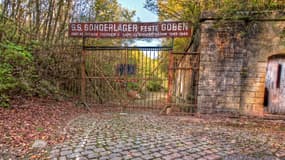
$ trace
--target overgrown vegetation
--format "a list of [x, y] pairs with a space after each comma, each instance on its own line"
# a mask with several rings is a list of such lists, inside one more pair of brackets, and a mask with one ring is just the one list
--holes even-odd
[[21, 46], [11, 42], [6, 41], [0, 43], [0, 105], [5, 107], [9, 107], [9, 100], [11, 95], [20, 94], [29, 94], [33, 92], [35, 79], [37, 78], [34, 73], [35, 70], [33, 62], [34, 59], [32, 55], [28, 50]]
[[162, 86], [162, 82], [158, 81], [151, 81], [147, 84], [146, 88], [150, 91], [155, 92], [160, 91], [163, 87]]
[[5, 107], [9, 107], [9, 103], [11, 98], [18, 95], [25, 96], [47, 96], [56, 93], [56, 88], [53, 87], [50, 82], [41, 77], [37, 70], [35, 62], [35, 58], [32, 53], [32, 48], [27, 48], [18, 44], [9, 41], [5, 41], [0, 43], [0, 106]]
[[175, 44], [175, 48], [183, 48], [187, 49], [191, 46], [192, 51], [197, 49], [199, 36], [200, 33], [198, 25], [202, 14], [208, 12], [210, 16], [214, 16], [219, 17], [222, 19], [232, 18], [231, 19], [239, 18], [250, 19], [256, 16], [265, 16], [262, 14], [260, 15], [259, 12], [270, 13], [270, 11], [278, 11], [285, 12], [285, 0], [146, 0], [145, 7], [149, 10], [159, 15], [160, 20], [181, 20], [188, 21], [192, 24], [194, 37], [193, 35], [190, 40], [188, 39], [177, 39], [174, 44]]
[[[88, 21], [130, 21], [135, 13], [120, 6], [117, 0], [82, 0], [76, 1], [54, 0], [49, 0], [45, 1], [41, 0], [30, 1], [22, 0], [2, 0], [0, 3], [0, 107], [9, 107], [9, 100], [14, 96], [32, 95], [43, 96], [47, 96], [51, 94], [58, 93], [57, 91], [78, 92], [79, 88], [78, 78], [80, 77], [80, 66], [78, 62], [80, 62], [79, 50], [82, 43], [80, 39], [70, 39], [68, 36], [68, 26], [71, 21], [81, 22]], [[98, 45], [119, 45], [125, 42], [119, 39], [113, 40], [107, 40], [94, 40], [90, 43]]]

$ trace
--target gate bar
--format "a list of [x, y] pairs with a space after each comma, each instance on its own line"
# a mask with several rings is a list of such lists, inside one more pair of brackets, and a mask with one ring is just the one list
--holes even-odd
[[197, 55], [201, 53], [199, 52], [172, 52], [172, 54], [177, 55]]
[[[171, 41], [172, 49], [170, 52], [169, 57], [168, 75], [168, 90], [167, 101], [167, 105], [172, 103], [173, 86], [174, 71], [169, 68], [174, 68], [174, 57], [173, 50], [174, 42], [174, 38], [172, 38], [172, 43]], [[172, 107], [171, 105], [170, 107]]]
[[172, 50], [172, 47], [170, 46], [158, 46], [160, 47], [152, 46], [142, 46], [144, 47], [136, 46], [131, 47], [125, 46], [83, 46], [83, 50], [117, 50], [132, 49], [153, 49], [168, 50]]

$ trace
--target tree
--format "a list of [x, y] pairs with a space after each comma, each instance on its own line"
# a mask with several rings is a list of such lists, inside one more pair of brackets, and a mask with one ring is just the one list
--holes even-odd
[[[80, 76], [74, 74], [79, 74], [78, 55], [82, 43], [82, 39], [69, 38], [68, 33], [68, 22], [105, 21], [130, 21], [135, 13], [120, 6], [117, 0], [31, 0], [0, 0], [0, 45], [6, 45], [14, 47], [19, 55], [27, 51], [31, 52], [34, 58], [29, 61], [31, 64], [26, 66], [33, 66], [37, 71], [25, 75], [32, 77], [38, 77], [42, 78], [36, 82], [30, 79], [28, 84], [37, 84], [41, 80], [48, 80], [52, 84], [57, 85], [57, 81], [64, 79], [66, 84], [75, 77]], [[14, 77], [14, 68], [10, 66], [10, 62], [6, 62], [5, 66], [0, 63], [0, 81], [4, 84], [4, 89], [0, 84], [0, 103], [9, 99], [10, 94], [9, 89], [21, 83], [22, 77]], [[125, 41], [117, 39], [117, 40], [104, 39], [91, 41], [92, 45], [120, 45]], [[7, 47], [0, 47], [0, 62], [4, 59], [11, 57], [11, 54], [5, 54], [14, 52], [7, 52]], [[16, 71], [21, 75], [26, 73], [23, 67]], [[20, 66], [18, 63], [23, 63], [15, 58], [15, 67]], [[20, 51], [17, 50], [18, 47], [24, 49]], [[14, 84], [9, 86], [5, 84]], [[13, 77], [8, 79], [5, 77]]]
[[[68, 39], [68, 22], [74, 21], [79, 22], [94, 21], [130, 21], [136, 12], [130, 11], [121, 7], [117, 0], [72, 0], [74, 1], [66, 0], [0, 0], [1, 24], [12, 23], [16, 25], [13, 31], [6, 25], [2, 25], [7, 28], [2, 30], [9, 30], [10, 33], [9, 40], [16, 41], [19, 43], [28, 43], [31, 41], [38, 41], [44, 46], [50, 46], [61, 43], [70, 42]], [[28, 32], [24, 35], [20, 30], [24, 30]]]
[[[191, 22], [194, 33], [190, 40], [190, 44], [194, 45], [193, 41], [199, 32], [198, 22], [199, 23], [201, 13], [206, 11], [210, 11], [214, 13], [218, 16], [222, 18], [230, 18], [228, 17], [237, 18], [241, 17], [237, 14], [240, 12], [244, 12], [249, 13], [248, 16], [252, 16], [249, 14], [252, 12], [268, 10], [283, 10], [284, 12], [285, 6], [285, 0], [238, 0], [240, 1], [234, 0], [146, 0], [145, 4], [145, 8], [149, 10], [158, 14], [161, 21], [162, 20], [182, 20]], [[189, 42], [189, 40], [178, 40], [175, 44], [181, 46], [185, 43]]]

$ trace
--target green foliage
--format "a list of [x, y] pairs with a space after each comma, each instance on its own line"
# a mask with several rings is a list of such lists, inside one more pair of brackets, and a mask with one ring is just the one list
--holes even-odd
[[7, 41], [8, 42], [4, 42], [0, 43], [0, 105], [6, 107], [8, 106], [9, 100], [11, 95], [16, 92], [19, 93], [28, 93], [32, 91], [30, 90], [33, 90], [32, 84], [33, 86], [33, 77], [34, 79], [33, 73], [34, 69], [33, 64], [33, 57], [30, 52], [29, 52], [21, 46], [15, 44]]
[[34, 90], [34, 93], [40, 97], [45, 97], [50, 95], [54, 95], [56, 99], [57, 98], [60, 98], [58, 97], [54, 94], [58, 93], [58, 89], [49, 81], [45, 80], [42, 79], [41, 81], [40, 79], [36, 87], [36, 90]]
[[96, 0], [93, 9], [96, 15], [96, 21], [131, 21], [131, 18], [135, 15], [135, 11], [130, 11], [121, 7], [117, 0]]
[[[145, 0], [145, 8], [159, 15], [160, 20], [182, 20], [191, 22], [193, 29], [193, 36], [190, 42], [195, 49], [199, 40], [199, 38], [195, 38], [195, 34], [199, 35], [199, 26], [200, 20], [202, 13], [207, 13], [211, 16], [218, 17], [222, 19], [241, 19], [249, 20], [255, 17], [264, 17], [263, 13], [265, 14], [271, 11], [284, 11], [285, 7], [285, 4], [283, 0], [238, 0], [206, 0]], [[181, 48], [184, 49], [189, 45], [189, 39], [183, 40], [184, 39], [179, 40], [177, 39], [174, 43], [174, 47], [175, 51], [181, 51]]]
[[0, 64], [0, 92], [2, 91], [6, 91], [14, 87], [15, 87], [16, 83], [16, 81], [12, 74], [12, 66], [6, 63], [2, 64]]
[[140, 86], [139, 85], [138, 83], [132, 82], [128, 82], [127, 85], [127, 89], [130, 90], [138, 90]]
[[150, 81], [146, 86], [149, 92], [150, 91], [154, 91], [152, 92], [160, 91], [163, 87], [162, 86], [162, 82], [158, 81]]
[[44, 128], [40, 126], [41, 127], [37, 127], [36, 130], [38, 132], [43, 132], [44, 130]]
[[[8, 107], [9, 98], [5, 93], [16, 86], [16, 81], [14, 77], [12, 75], [12, 69], [11, 65], [3, 63], [5, 64], [2, 64], [1, 62], [0, 67], [0, 106], [3, 107]], [[0, 54], [1, 56], [1, 51]]]
[[8, 96], [4, 94], [0, 94], [0, 107], [4, 107], [5, 108], [9, 107], [9, 97]]
[[[78, 55], [79, 52], [77, 46], [83, 45], [81, 39], [68, 38], [68, 23], [72, 21], [131, 21], [135, 14], [135, 12], [122, 7], [116, 0], [109, 0], [71, 1], [54, 0], [52, 1], [0, 1], [0, 106], [8, 106], [9, 100], [13, 95], [22, 96], [28, 95], [45, 96], [58, 94], [59, 89], [75, 92], [79, 92], [80, 85], [79, 81], [74, 79], [80, 77], [80, 59]], [[119, 46], [124, 43], [129, 43], [132, 41], [120, 39], [106, 39], [102, 40], [96, 39], [87, 39], [85, 45], [96, 45], [94, 46], [106, 45], [110, 46], [114, 45]], [[111, 75], [113, 72], [113, 60], [117, 57], [113, 57], [107, 64], [101, 63], [96, 65], [102, 66], [104, 74]], [[87, 62], [87, 71], [95, 69], [92, 63]], [[75, 82], [76, 87], [71, 87], [70, 82]]]

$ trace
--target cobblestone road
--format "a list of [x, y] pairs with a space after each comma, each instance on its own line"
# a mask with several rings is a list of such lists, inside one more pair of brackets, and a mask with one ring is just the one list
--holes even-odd
[[258, 133], [238, 128], [228, 127], [221, 125], [213, 125], [195, 120], [187, 121], [188, 117], [159, 116], [152, 114], [133, 114], [121, 115], [117, 113], [106, 113], [106, 114], [87, 116], [82, 116], [78, 118], [71, 123], [71, 133], [73, 133], [71, 139], [62, 144], [53, 147], [50, 154], [50, 158], [62, 160], [69, 159], [76, 159], [80, 160], [89, 159], [98, 159], [103, 160], [112, 159], [116, 160], [125, 159], [143, 160], [154, 159], [163, 159], [167, 160], [174, 159], [183, 159], [188, 160], [195, 159], [204, 160], [227, 159], [285, 159], [285, 141], [280, 141], [270, 133]]

